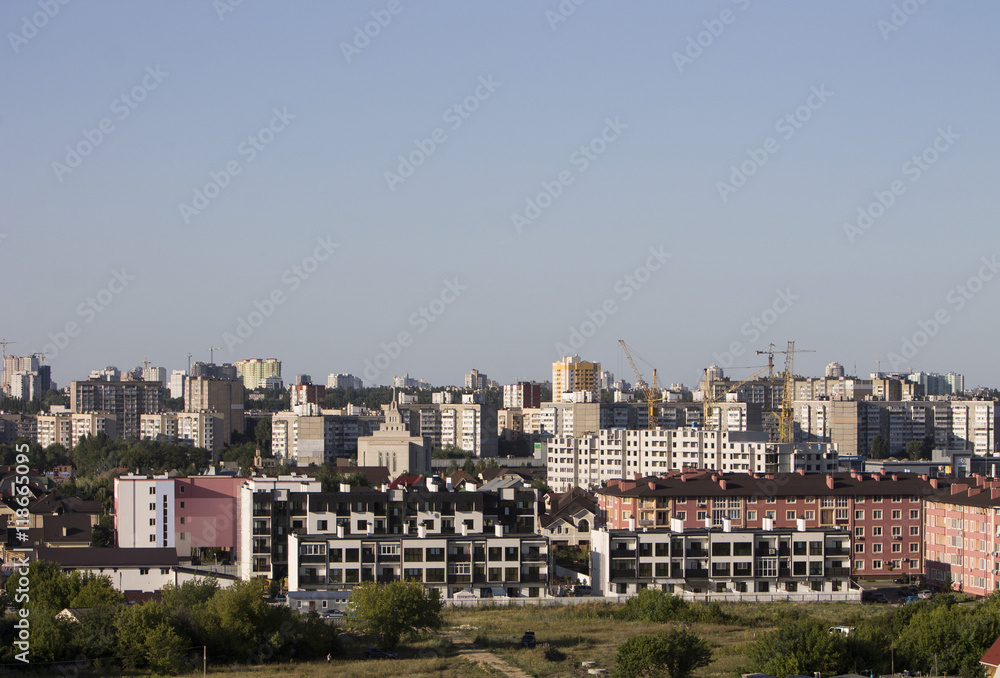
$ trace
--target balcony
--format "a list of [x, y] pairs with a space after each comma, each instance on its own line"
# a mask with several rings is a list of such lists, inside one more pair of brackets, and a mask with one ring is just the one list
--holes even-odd
[[450, 562], [471, 562], [471, 555], [468, 553], [449, 553], [448, 558]]
[[709, 579], [709, 573], [708, 569], [696, 568], [691, 568], [684, 571], [686, 579]]
[[472, 574], [453, 574], [447, 576], [447, 583], [452, 584], [468, 584], [472, 583]]
[[697, 549], [688, 549], [685, 554], [687, 558], [691, 558], [706, 559], [709, 557], [707, 550]]
[[548, 554], [544, 553], [526, 553], [522, 555], [522, 561], [527, 562], [546, 562], [548, 558]]
[[848, 557], [851, 553], [848, 549], [842, 548], [827, 548], [825, 552], [825, 556]]
[[255, 536], [271, 536], [271, 528], [256, 528], [251, 532]]
[[636, 558], [636, 551], [633, 549], [616, 549], [611, 551], [611, 558]]
[[773, 557], [778, 556], [777, 549], [773, 548], [757, 548], [755, 552], [757, 557]]
[[312, 586], [327, 585], [327, 577], [318, 575], [312, 576], [300, 575], [299, 580], [299, 584], [302, 586]]
[[400, 556], [397, 552], [397, 554], [383, 554], [379, 556], [379, 562], [384, 563], [396, 563], [400, 562]]
[[636, 579], [636, 569], [611, 569], [610, 572], [610, 577], [612, 580], [623, 579]]
[[825, 572], [826, 576], [850, 576], [850, 568], [844, 567], [826, 567]]
[[548, 576], [541, 574], [522, 574], [520, 580], [521, 583], [546, 583], [548, 580]]

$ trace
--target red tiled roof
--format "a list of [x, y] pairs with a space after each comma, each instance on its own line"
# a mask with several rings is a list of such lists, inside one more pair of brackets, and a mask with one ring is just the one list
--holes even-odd
[[994, 668], [1000, 666], [1000, 638], [998, 638], [990, 647], [980, 660], [980, 663]]

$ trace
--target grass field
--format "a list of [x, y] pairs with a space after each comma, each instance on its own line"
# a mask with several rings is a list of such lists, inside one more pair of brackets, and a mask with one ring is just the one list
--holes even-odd
[[[587, 603], [575, 606], [468, 609], [447, 609], [443, 631], [495, 654], [511, 665], [533, 676], [546, 677], [587, 675], [580, 662], [595, 661], [598, 667], [612, 669], [617, 646], [631, 636], [663, 632], [674, 625], [622, 621], [612, 617], [616, 604]], [[330, 664], [318, 662], [212, 671], [213, 675], [240, 676], [301, 676], [305, 678], [345, 677], [350, 678], [380, 678], [384, 676], [475, 678], [500, 675], [471, 663], [439, 638], [430, 637], [400, 647], [398, 660], [366, 660], [363, 655], [364, 641], [347, 639], [342, 653]], [[713, 645], [714, 657], [712, 663], [696, 673], [696, 678], [734, 678], [744, 663], [745, 646], [762, 633], [777, 627], [781, 621], [804, 615], [815, 617], [830, 625], [852, 625], [862, 618], [883, 613], [882, 607], [843, 603], [808, 604], [792, 603], [722, 603], [722, 610], [732, 619], [731, 623], [693, 623], [684, 625]], [[520, 648], [520, 636], [527, 630], [534, 630], [538, 645], [532, 649]]]

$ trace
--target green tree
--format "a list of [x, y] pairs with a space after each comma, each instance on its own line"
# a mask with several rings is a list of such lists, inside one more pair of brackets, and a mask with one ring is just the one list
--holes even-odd
[[255, 436], [257, 444], [261, 452], [262, 456], [271, 456], [271, 442], [272, 434], [271, 419], [268, 417], [262, 417], [255, 426]]
[[846, 641], [842, 633], [831, 634], [827, 625], [812, 617], [785, 622], [778, 630], [760, 636], [748, 649], [747, 657], [752, 671], [778, 675], [811, 673], [817, 671], [822, 673], [841, 672], [847, 669]]
[[923, 441], [912, 440], [912, 441], [907, 442], [905, 449], [905, 456], [911, 461], [918, 461], [923, 459], [925, 445]]
[[114, 546], [114, 531], [111, 516], [105, 515], [100, 518], [99, 523], [93, 527], [90, 546], [97, 548], [105, 548]]
[[636, 596], [629, 598], [618, 614], [619, 618], [629, 621], [643, 621], [657, 623], [664, 623], [682, 618], [689, 608], [688, 603], [679, 597], [667, 593], [661, 590], [647, 587], [639, 592]]
[[689, 678], [696, 669], [708, 665], [712, 658], [712, 651], [709, 643], [697, 635], [681, 628], [676, 628], [662, 635], [637, 636], [627, 640], [618, 647], [616, 655], [614, 674], [622, 678], [629, 678], [645, 676], [661, 676], [665, 672], [672, 678]]
[[421, 583], [413, 581], [394, 581], [387, 584], [365, 582], [355, 588], [349, 600], [348, 608], [357, 617], [361, 628], [376, 637], [383, 646], [390, 649], [398, 645], [403, 634], [415, 635], [422, 628], [438, 629], [442, 624], [442, 615], [443, 604], [436, 589], [425, 589]]
[[885, 438], [881, 434], [877, 434], [872, 441], [869, 454], [872, 459], [884, 459], [888, 457], [888, 444]]

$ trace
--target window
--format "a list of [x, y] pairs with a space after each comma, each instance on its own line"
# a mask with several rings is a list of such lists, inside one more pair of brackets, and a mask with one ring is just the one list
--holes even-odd
[[877, 526], [873, 527], [872, 532], [873, 536], [877, 537], [882, 536], [882, 527], [880, 526]]
[[186, 489], [184, 485], [180, 485], [179, 488], [180, 493], [185, 493]]
[[909, 544], [909, 550], [911, 553], [915, 552], [919, 552], [920, 547], [920, 543], [914, 542]]
[[865, 511], [861, 510], [856, 510], [855, 513], [855, 520], [864, 520]]
[[873, 510], [872, 515], [874, 520], [882, 520], [882, 510]]
[[168, 575], [170, 571], [170, 569], [168, 568], [160, 568], [160, 571], [161, 575]]
[[155, 526], [156, 522], [156, 519], [154, 518], [150, 518], [149, 521], [149, 525], [151, 526]]
[[445, 568], [428, 568], [425, 573], [426, 578], [426, 582], [439, 583], [443, 583], [445, 580]]
[[787, 511], [786, 512], [786, 520], [795, 520], [796, 518], [796, 512], [793, 510], [789, 510]]
[[733, 555], [739, 557], [747, 557], [752, 556], [752, 543], [748, 542], [739, 542], [733, 544]]
[[815, 519], [815, 511], [811, 510], [807, 510], [809, 511], [805, 511], [805, 519], [810, 521]]
[[891, 552], [894, 553], [901, 553], [901, 546], [903, 545], [897, 542], [891, 545]]
[[155, 535], [150, 535], [149, 537], [149, 541], [151, 542], [155, 542]]
[[775, 513], [777, 513], [773, 510], [768, 510], [766, 511], [765, 512], [765, 518], [773, 520], [774, 518], [775, 520]]
[[[444, 562], [444, 548], [438, 547], [431, 547], [426, 550], [428, 562]], [[428, 581], [434, 581], [429, 579], [428, 579]]]
[[748, 510], [747, 513], [747, 519], [748, 521], [752, 521], [757, 519], [757, 511], [755, 510]]
[[865, 561], [863, 560], [855, 560], [854, 563], [854, 568], [857, 570], [863, 570]]
[[140, 568], [139, 570], [139, 574], [142, 575], [148, 575], [149, 573], [149, 568]]
[[182, 525], [186, 524], [185, 523], [185, 517], [181, 516], [179, 519], [179, 523]]
[[184, 509], [185, 507], [185, 502], [181, 500], [179, 505], [181, 509]]
[[345, 562], [356, 563], [360, 561], [360, 556], [358, 548], [346, 548], [345, 551]]
[[902, 511], [897, 509], [892, 511], [892, 520], [900, 520]]
[[872, 545], [872, 549], [873, 553], [881, 553], [883, 545], [880, 543], [873, 543]]
[[150, 487], [149, 490], [149, 494], [151, 495], [155, 495], [156, 492], [155, 487]]
[[404, 562], [423, 562], [423, 549], [419, 548], [404, 548]]
[[676, 518], [680, 520], [686, 520], [686, 511], [680, 511], [676, 512]]
[[872, 569], [874, 569], [878, 570], [882, 569], [882, 561], [880, 560], [873, 560], [872, 563]]
[[862, 543], [857, 543], [859, 544], [855, 544], [855, 553], [864, 553], [865, 549], [865, 545]]
[[910, 526], [909, 532], [910, 536], [919, 536], [920, 528], [918, 525], [912, 525], [914, 526]]
[[895, 538], [900, 538], [901, 536], [901, 527], [899, 526], [894, 526], [890, 529], [892, 529], [892, 536]]
[[915, 520], [919, 519], [919, 509], [911, 509], [909, 513], [910, 519]]
[[155, 502], [153, 502], [149, 504], [149, 510], [154, 510], [156, 509], [156, 505]]
[[317, 531], [328, 531], [328, 520], [317, 520]]
[[338, 548], [330, 548], [328, 554], [328, 561], [337, 563], [342, 562], [342, 549]]
[[775, 497], [771, 496], [765, 498], [766, 503], [771, 504], [776, 503], [776, 501]]
[[514, 546], [515, 547], [506, 547], [504, 550], [504, 559], [508, 561], [517, 561], [519, 557], [517, 552], [519, 551], [518, 547]]
[[865, 528], [863, 527], [855, 527], [855, 537], [858, 538], [864, 538], [865, 534]]

